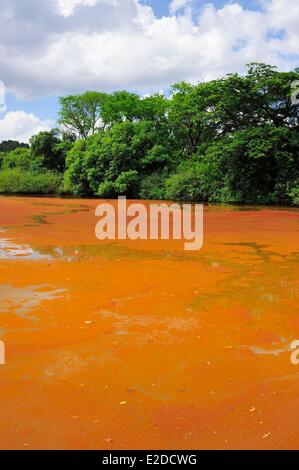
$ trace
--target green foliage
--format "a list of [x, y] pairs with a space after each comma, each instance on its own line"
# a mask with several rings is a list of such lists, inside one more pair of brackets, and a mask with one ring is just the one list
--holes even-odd
[[[76, 142], [72, 149], [68, 152], [66, 160], [66, 167], [67, 169], [64, 175], [64, 192], [72, 193], [77, 196], [88, 196], [93, 195], [90, 187], [89, 182], [87, 171], [86, 156], [86, 150], [87, 144], [86, 140], [81, 140]], [[96, 139], [100, 136], [96, 134], [95, 139]]]
[[202, 185], [200, 169], [199, 164], [193, 164], [183, 165], [179, 167], [178, 171], [170, 176], [166, 181], [166, 198], [171, 200], [190, 201], [200, 201], [206, 199]]
[[113, 182], [109, 181], [103, 181], [99, 186], [97, 194], [100, 198], [114, 198], [116, 195], [115, 187]]
[[290, 197], [293, 204], [298, 205], [299, 205], [299, 182], [298, 180], [295, 184], [295, 186], [288, 192], [288, 196]]
[[80, 138], [84, 138], [92, 134], [92, 136], [101, 125], [102, 106], [106, 99], [106, 95], [103, 93], [88, 91], [82, 94], [72, 95], [60, 98], [59, 101], [60, 102], [59, 123], [72, 134], [79, 136]]
[[120, 91], [114, 93], [110, 95], [106, 95], [102, 105], [102, 110], [101, 117], [106, 126], [121, 122], [125, 120], [132, 121], [138, 117], [138, 111], [139, 99], [138, 95], [133, 94], [126, 91]]
[[61, 184], [62, 175], [48, 171], [41, 173], [33, 173], [29, 171], [24, 171], [16, 168], [14, 169], [9, 169], [0, 171], [0, 193], [13, 194], [53, 194], [58, 192]]
[[17, 168], [21, 170], [30, 170], [33, 163], [33, 158], [32, 160], [30, 149], [21, 147], [19, 147], [14, 150], [6, 154], [3, 154], [1, 160], [2, 162], [0, 167], [4, 170], [10, 169]]
[[[104, 182], [113, 182], [115, 191], [114, 195], [127, 193], [138, 196], [138, 178], [137, 174], [145, 172], [150, 168], [159, 167], [161, 163], [154, 154], [153, 150], [157, 137], [149, 121], [133, 122], [129, 121], [117, 122], [111, 129], [98, 133], [84, 140], [78, 141], [68, 154], [66, 162], [67, 169], [65, 178], [69, 181], [74, 193], [78, 195], [102, 195], [102, 187], [107, 192]], [[165, 157], [162, 157], [162, 167], [165, 165]]]
[[171, 166], [171, 162], [172, 156], [170, 149], [160, 144], [156, 144], [146, 152], [144, 156], [141, 161], [142, 167], [147, 174], [150, 171], [154, 171], [161, 170], [165, 169]]
[[299, 133], [293, 129], [283, 128], [277, 128], [272, 125], [270, 126], [239, 131], [221, 139], [210, 146], [202, 161], [206, 164], [205, 174], [212, 172], [212, 179], [208, 199], [212, 201], [222, 200], [224, 202], [246, 202], [269, 203], [276, 202], [286, 199], [288, 184], [298, 176], [299, 166]]
[[57, 129], [52, 129], [54, 130], [41, 132], [30, 139], [31, 151], [32, 158], [34, 159], [34, 169], [41, 171], [43, 169], [60, 171], [64, 171], [66, 154], [71, 148], [72, 144], [69, 140], [63, 141], [59, 138], [59, 133]]
[[128, 171], [122, 172], [117, 178], [115, 181], [114, 185], [115, 189], [115, 192], [120, 195], [125, 195], [129, 197], [133, 197], [137, 196], [138, 192], [137, 191], [139, 179], [138, 172], [135, 170], [130, 170]]
[[8, 140], [9, 141], [4, 141], [1, 143], [0, 144], [0, 152], [4, 152], [7, 153], [12, 151], [18, 148], [29, 148], [29, 145], [24, 143], [19, 143], [18, 141]]
[[181, 160], [190, 156], [197, 151], [204, 144], [211, 142], [216, 137], [217, 123], [217, 119], [215, 115], [215, 107], [219, 99], [219, 82], [213, 82], [201, 83], [195, 86], [184, 82], [172, 86], [173, 94], [170, 100], [169, 121], [171, 128], [172, 145], [178, 152]]
[[166, 195], [165, 190], [165, 182], [167, 177], [167, 173], [163, 172], [156, 172], [149, 175], [143, 177], [140, 182], [140, 186], [139, 195], [142, 199], [157, 200], [161, 200], [165, 199]]
[[[298, 203], [299, 159], [299, 106], [292, 103], [293, 83], [299, 79], [299, 70], [288, 72], [280, 72], [267, 64], [249, 64], [246, 75], [230, 74], [221, 79], [195, 84], [181, 82], [172, 86], [172, 92], [168, 98], [158, 94], [142, 98], [127, 91], [120, 91], [110, 94], [89, 91], [85, 93], [61, 98], [59, 120], [64, 130], [62, 134], [55, 130], [40, 133], [32, 138], [30, 149], [19, 148], [19, 143], [4, 143], [0, 149], [0, 167], [4, 172], [15, 169], [38, 174], [45, 170], [64, 172], [62, 190], [66, 193], [81, 196], [114, 197], [121, 195], [137, 198], [160, 199], [167, 198], [176, 200], [247, 203]], [[14, 151], [8, 153], [7, 148]]]

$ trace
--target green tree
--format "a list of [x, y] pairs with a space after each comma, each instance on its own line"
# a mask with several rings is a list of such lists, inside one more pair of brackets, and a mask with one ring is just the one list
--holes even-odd
[[82, 94], [71, 95], [59, 98], [60, 105], [59, 118], [58, 123], [65, 129], [81, 138], [85, 138], [95, 133], [100, 128], [104, 126], [101, 119], [102, 115], [102, 108], [107, 99], [107, 95], [103, 93], [91, 91], [88, 91]]
[[207, 146], [216, 136], [216, 127], [215, 118], [213, 113], [218, 97], [219, 86], [218, 82], [201, 83], [197, 85], [193, 85], [183, 82], [172, 86], [173, 93], [170, 101], [169, 110], [169, 122], [171, 127], [172, 147], [177, 151], [180, 160], [187, 158], [198, 151], [200, 146], [204, 150]]
[[57, 128], [50, 131], [43, 131], [34, 136], [30, 140], [32, 158], [34, 159], [34, 169], [39, 170], [46, 169], [51, 170], [55, 170], [60, 172], [64, 171], [66, 154], [72, 146], [71, 141], [61, 141]]
[[125, 121], [132, 121], [138, 118], [139, 96], [135, 94], [131, 93], [127, 91], [119, 91], [112, 94], [106, 95], [102, 107], [101, 114], [101, 118], [106, 126], [112, 127], [111, 125]]
[[299, 76], [296, 72], [278, 72], [275, 67], [263, 64], [254, 63], [247, 65], [247, 73], [244, 77], [237, 74], [230, 74], [223, 79], [218, 81], [219, 87], [218, 91], [217, 104], [214, 111], [215, 119], [218, 124], [218, 133], [226, 134], [238, 130], [247, 129], [250, 127], [273, 125], [277, 127], [283, 127], [298, 126], [298, 109], [292, 105], [291, 99], [292, 91], [292, 84]]
[[0, 143], [0, 152], [4, 152], [6, 153], [14, 150], [17, 148], [29, 148], [29, 145], [24, 143], [20, 143], [17, 141], [11, 140], [7, 140], [9, 141], [2, 141], [2, 143]]
[[297, 130], [282, 127], [278, 128], [272, 125], [264, 127], [253, 128], [239, 131], [227, 136], [210, 146], [201, 164], [206, 165], [205, 180], [209, 180], [209, 172], [213, 175], [209, 195], [209, 200], [222, 200], [226, 202], [248, 202], [269, 203], [287, 200], [288, 186], [299, 177], [299, 136]]
[[6, 154], [3, 154], [2, 159], [2, 169], [5, 170], [10, 169], [17, 168], [21, 170], [30, 170], [33, 164], [33, 160], [30, 149], [22, 147], [18, 147]]
[[[115, 191], [120, 194], [124, 192], [124, 178], [127, 180], [134, 175], [128, 186], [132, 194], [137, 192], [132, 187], [138, 183], [135, 172], [139, 174], [145, 174], [150, 168], [164, 166], [166, 157], [162, 156], [162, 163], [157, 161], [156, 156], [151, 154], [156, 144], [156, 135], [152, 127], [150, 122], [146, 121], [130, 122], [132, 121], [125, 121], [114, 124], [113, 128], [98, 133], [84, 140], [77, 142], [67, 156], [67, 166], [66, 179], [72, 187], [76, 194], [90, 194], [97, 195], [100, 185], [105, 182], [110, 182], [115, 183]], [[107, 193], [107, 186], [101, 186], [101, 197], [103, 188]]]
[[268, 64], [249, 64], [244, 75], [230, 74], [221, 79], [195, 84], [183, 82], [173, 85], [169, 98], [159, 94], [143, 97], [127, 91], [119, 91], [110, 94], [91, 92], [61, 98], [59, 120], [63, 128], [62, 134], [55, 130], [40, 133], [32, 138], [30, 153], [19, 150], [8, 157], [6, 153], [0, 154], [0, 165], [8, 170], [16, 168], [29, 168], [35, 172], [47, 170], [64, 171], [66, 160], [66, 170], [64, 176], [64, 191], [81, 196], [115, 197], [119, 194], [135, 197], [196, 201], [247, 202], [261, 203], [298, 201], [299, 161], [299, 106], [292, 100], [293, 84], [299, 77], [299, 71], [281, 72]]

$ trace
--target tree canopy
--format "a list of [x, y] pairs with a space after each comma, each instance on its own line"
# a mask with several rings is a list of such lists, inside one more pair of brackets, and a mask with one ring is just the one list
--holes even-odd
[[281, 72], [274, 67], [264, 64], [253, 63], [248, 65], [246, 75], [230, 74], [220, 79], [194, 84], [182, 82], [173, 85], [168, 96], [158, 94], [142, 97], [127, 91], [107, 93], [89, 91], [84, 93], [60, 98], [59, 122], [62, 129], [39, 133], [30, 140], [30, 149], [17, 150], [9, 156], [9, 151], [5, 150], [0, 158], [2, 169], [19, 167], [37, 171], [45, 169], [63, 174], [63, 184], [59, 190], [80, 196], [115, 197], [120, 194], [138, 198], [243, 203], [299, 203], [299, 101], [294, 99], [299, 81], [299, 71]]

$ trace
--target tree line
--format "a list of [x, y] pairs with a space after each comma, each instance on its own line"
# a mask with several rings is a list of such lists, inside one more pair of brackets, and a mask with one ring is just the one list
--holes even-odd
[[122, 195], [133, 198], [234, 203], [299, 203], [299, 109], [298, 100], [294, 99], [294, 83], [299, 80], [299, 71], [281, 72], [274, 67], [264, 64], [253, 63], [248, 65], [246, 75], [230, 74], [223, 78], [196, 84], [181, 82], [172, 86], [168, 96], [157, 94], [143, 97], [127, 91], [120, 91], [113, 93], [89, 92], [60, 98], [59, 129], [39, 133], [31, 138], [29, 147], [4, 143], [0, 145], [0, 192], [62, 193], [83, 197], [113, 198]]

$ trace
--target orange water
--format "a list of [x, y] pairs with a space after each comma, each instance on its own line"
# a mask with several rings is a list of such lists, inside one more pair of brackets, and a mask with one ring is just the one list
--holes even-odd
[[299, 249], [299, 209], [206, 207], [204, 215], [205, 228], [203, 249], [197, 252], [185, 252], [180, 241], [146, 241], [100, 242], [94, 236], [95, 219], [94, 210], [99, 201], [3, 197], [0, 203], [0, 264], [0, 338], [6, 346], [6, 365], [0, 365], [1, 449], [274, 449], [299, 448], [298, 424], [299, 406], [299, 366], [292, 365], [290, 359], [290, 343], [299, 337], [299, 288], [298, 271]]

